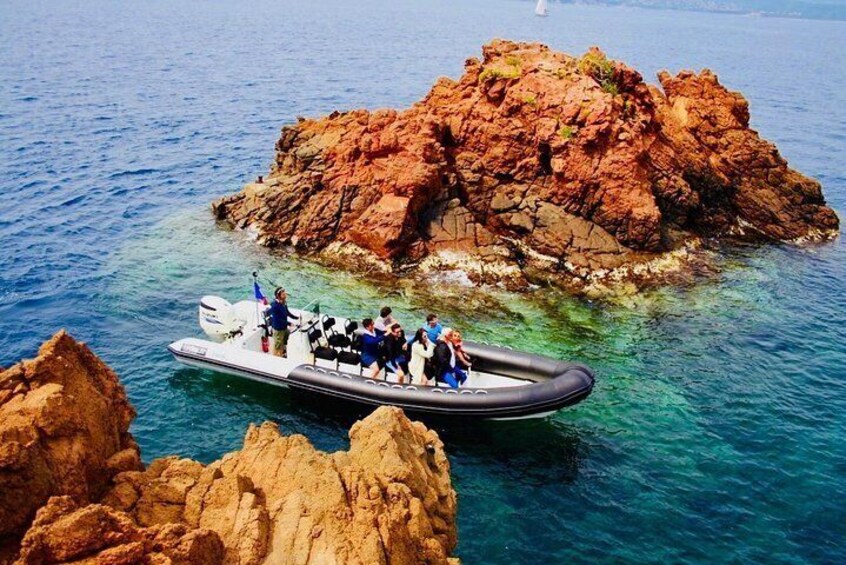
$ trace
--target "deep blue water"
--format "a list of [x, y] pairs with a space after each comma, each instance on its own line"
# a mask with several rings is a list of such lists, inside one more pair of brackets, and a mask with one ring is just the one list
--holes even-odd
[[[436, 299], [413, 283], [390, 290], [295, 259], [274, 256], [212, 223], [207, 203], [267, 169], [280, 126], [296, 117], [358, 107], [404, 107], [423, 96], [438, 75], [459, 76], [463, 62], [492, 37], [537, 40], [576, 54], [596, 43], [653, 79], [657, 70], [710, 67], [751, 101], [754, 128], [778, 145], [793, 166], [819, 179], [832, 206], [846, 211], [846, 23], [555, 5], [549, 19], [531, 17], [531, 3], [505, 0], [255, 2], [51, 2], [6, 0], [0, 14], [0, 366], [32, 354], [60, 326], [87, 342], [119, 372], [139, 413], [133, 429], [147, 460], [173, 452], [208, 462], [239, 446], [247, 423], [273, 419], [287, 432], [303, 433], [322, 449], [342, 449], [351, 415], [332, 413], [287, 392], [176, 366], [164, 349], [171, 340], [196, 333], [197, 296], [214, 292], [234, 299], [249, 296], [249, 271], [258, 268], [290, 288], [294, 303], [322, 295], [327, 308], [357, 316], [388, 300], [406, 321], [422, 315]], [[442, 427], [459, 496], [459, 552], [467, 564], [591, 561], [846, 563], [846, 247], [839, 241], [813, 248], [738, 246], [723, 251], [718, 274], [694, 287], [661, 289], [618, 304], [595, 304], [545, 290], [524, 296], [446, 286], [436, 304], [442, 311], [461, 300], [463, 312], [445, 316], [470, 336], [502, 342], [510, 334], [516, 347], [584, 361], [598, 370], [599, 384], [589, 401], [540, 423], [501, 423], [458, 429]]]

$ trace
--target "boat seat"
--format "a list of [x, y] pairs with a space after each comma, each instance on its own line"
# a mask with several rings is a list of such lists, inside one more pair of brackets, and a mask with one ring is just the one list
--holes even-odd
[[337, 354], [337, 359], [339, 363], [351, 365], [359, 365], [361, 362], [361, 357], [358, 353], [351, 351], [338, 351]]
[[321, 336], [320, 331], [315, 329], [308, 333], [308, 337], [312, 353], [314, 354], [315, 358], [331, 361], [335, 361], [338, 357], [338, 353], [334, 348], [320, 345], [320, 338]]
[[332, 317], [326, 317], [323, 322], [323, 332], [326, 337], [328, 344], [333, 347], [345, 348], [350, 346], [351, 340], [348, 336], [340, 333], [335, 330], [336, 319]]

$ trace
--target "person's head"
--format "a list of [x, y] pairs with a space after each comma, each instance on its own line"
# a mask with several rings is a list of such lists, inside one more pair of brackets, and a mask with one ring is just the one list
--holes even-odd
[[439, 338], [441, 340], [445, 342], [450, 342], [452, 341], [452, 337], [453, 331], [451, 328], [445, 328], [442, 332]]
[[452, 339], [454, 344], [461, 344], [462, 342], [462, 337], [460, 331], [456, 330], [452, 332]]
[[436, 327], [439, 321], [439, 319], [437, 315], [433, 313], [429, 313], [426, 318], [427, 324], [431, 327]]
[[385, 318], [386, 318], [391, 315], [392, 311], [391, 307], [385, 306], [380, 311], [380, 317]]
[[279, 287], [274, 291], [275, 298], [279, 301], [284, 303], [286, 301], [287, 295], [287, 294], [284, 288], [280, 287]]
[[374, 322], [372, 318], [366, 318], [362, 320], [362, 326], [364, 329], [368, 331], [372, 331], [374, 327]]
[[402, 331], [401, 325], [399, 323], [395, 323], [390, 326], [390, 330], [393, 335], [396, 336], [400, 336]]
[[419, 342], [424, 344], [424, 345], [428, 343], [428, 335], [424, 329], [422, 327], [416, 331], [413, 341]]

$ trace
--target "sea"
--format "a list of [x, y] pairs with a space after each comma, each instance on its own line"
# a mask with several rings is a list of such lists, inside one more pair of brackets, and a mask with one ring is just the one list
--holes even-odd
[[348, 426], [361, 415], [281, 389], [177, 365], [165, 348], [170, 341], [200, 334], [196, 312], [201, 295], [216, 294], [233, 301], [251, 297], [251, 271], [258, 270], [265, 286], [286, 285], [294, 307], [319, 298], [323, 310], [358, 318], [389, 304], [408, 327], [433, 310], [468, 337], [589, 364], [597, 373], [596, 391], [582, 403], [544, 420], [471, 424], [432, 423], [446, 444], [458, 497], [458, 554], [467, 564], [606, 563], [845, 563], [846, 553], [846, 248], [842, 239], [815, 246], [729, 244], [717, 249], [715, 271], [693, 283], [655, 289], [618, 300], [590, 301], [542, 287], [520, 295], [496, 288], [471, 288], [460, 275], [435, 281], [375, 281], [260, 248], [248, 235], [214, 223], [209, 203], [267, 172], [282, 125], [337, 110], [408, 106], [423, 97], [439, 76], [460, 77], [464, 62], [494, 37], [539, 42], [576, 55], [596, 44], [655, 83], [657, 71], [708, 68], [750, 100], [753, 127], [776, 144], [793, 167], [820, 180], [829, 203], [843, 216], [846, 203], [846, 23], [552, 3], [547, 19], [533, 16], [533, 2], [514, 0], [205, 1], [5, 0], [0, 5], [0, 366], [35, 355], [40, 344], [62, 327], [85, 342], [118, 372], [138, 413], [132, 427], [146, 461], [172, 453], [209, 463], [240, 446], [248, 424], [272, 420], [287, 434], [305, 434], [320, 450], [346, 450]]

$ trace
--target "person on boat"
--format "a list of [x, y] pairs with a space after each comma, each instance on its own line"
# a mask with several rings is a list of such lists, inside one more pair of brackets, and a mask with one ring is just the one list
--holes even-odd
[[362, 366], [370, 370], [369, 378], [376, 378], [384, 365], [382, 350], [382, 345], [386, 336], [376, 334], [374, 321], [370, 318], [366, 318], [362, 321], [361, 346], [361, 360]]
[[429, 341], [434, 344], [436, 344], [443, 330], [443, 328], [439, 321], [439, 317], [433, 313], [429, 313], [426, 318], [426, 323], [422, 328], [426, 333]]
[[411, 375], [411, 383], [417, 385], [426, 385], [432, 376], [431, 365], [431, 359], [433, 358], [435, 349], [434, 342], [430, 342], [427, 332], [423, 327], [417, 330], [411, 342], [411, 360], [409, 364], [409, 372]]
[[392, 309], [386, 305], [380, 311], [380, 315], [375, 322], [375, 332], [382, 334], [386, 334], [392, 325], [399, 322], [392, 316]]
[[298, 320], [299, 318], [291, 313], [287, 305], [287, 294], [284, 288], [278, 287], [274, 293], [275, 299], [270, 308], [271, 325], [273, 329], [274, 337], [273, 355], [282, 357], [286, 356], [287, 341], [290, 335], [289, 326], [289, 320]]
[[471, 368], [471, 358], [466, 352], [463, 347], [463, 342], [461, 334], [458, 330], [452, 331], [454, 347], [458, 364], [465, 372]]
[[408, 350], [408, 345], [403, 331], [399, 323], [394, 323], [388, 329], [390, 330], [385, 334], [384, 350], [386, 367], [397, 375], [398, 383], [403, 384], [405, 379], [405, 375], [408, 370], [408, 364], [406, 354]]
[[443, 332], [434, 352], [436, 362], [438, 369], [438, 381], [445, 382], [453, 388], [457, 388], [466, 381], [467, 375], [459, 365], [455, 349], [455, 337], [452, 329], [447, 328]]

